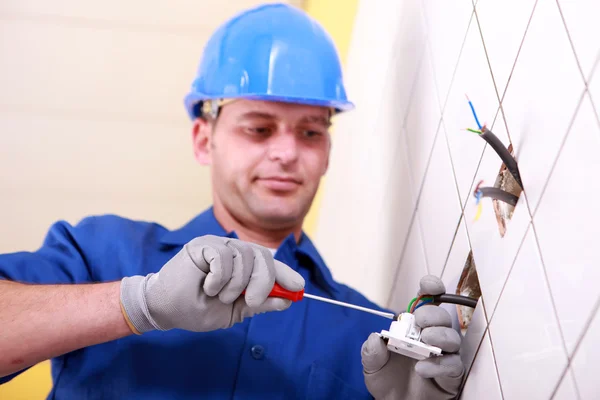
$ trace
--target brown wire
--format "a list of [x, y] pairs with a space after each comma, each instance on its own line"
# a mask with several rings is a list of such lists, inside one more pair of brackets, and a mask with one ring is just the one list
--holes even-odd
[[427, 295], [419, 295], [416, 300], [411, 307], [411, 310], [408, 312], [413, 313], [414, 311], [414, 310], [418, 304], [421, 299]]

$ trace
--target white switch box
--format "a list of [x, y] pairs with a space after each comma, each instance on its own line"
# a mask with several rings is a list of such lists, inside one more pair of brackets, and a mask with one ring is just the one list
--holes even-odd
[[442, 356], [442, 350], [437, 347], [428, 345], [420, 341], [421, 329], [415, 323], [414, 315], [410, 313], [402, 313], [397, 320], [392, 322], [389, 331], [383, 330], [379, 335], [387, 340], [387, 346], [390, 351], [410, 357], [419, 360], [423, 360], [432, 356]]

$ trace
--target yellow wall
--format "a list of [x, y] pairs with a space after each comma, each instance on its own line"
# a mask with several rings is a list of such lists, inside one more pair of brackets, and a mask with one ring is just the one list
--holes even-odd
[[[332, 37], [338, 49], [342, 62], [345, 62], [352, 35], [351, 35], [358, 4], [358, 0], [305, 0], [304, 5], [305, 10], [322, 24], [328, 31]], [[318, 214], [320, 207], [323, 189], [326, 183], [326, 178], [324, 178], [304, 224], [304, 229], [309, 236], [313, 236], [317, 229]], [[347, 94], [351, 97], [351, 93]]]
[[52, 383], [50, 373], [50, 362], [46, 361], [33, 367], [24, 373], [18, 376], [8, 383], [0, 386], [0, 399], [5, 400], [32, 400], [45, 399], [51, 388]]
[[[323, 24], [332, 36], [338, 48], [342, 62], [345, 61], [349, 45], [354, 18], [359, 0], [307, 0], [304, 4], [305, 10]], [[0, 400], [29, 400], [44, 399], [51, 388], [50, 363], [45, 362], [36, 366], [4, 385], [0, 386]], [[324, 180], [313, 204], [305, 223], [305, 231], [312, 236], [316, 230], [316, 224], [321, 197], [324, 184]]]

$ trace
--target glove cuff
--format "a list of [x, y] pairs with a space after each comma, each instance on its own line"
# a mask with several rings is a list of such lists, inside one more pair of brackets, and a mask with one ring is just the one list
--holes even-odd
[[134, 333], [138, 335], [149, 331], [161, 329], [153, 323], [147, 304], [145, 295], [147, 282], [153, 274], [145, 276], [138, 276], [126, 277], [121, 280], [120, 295], [121, 309], [129, 326]]

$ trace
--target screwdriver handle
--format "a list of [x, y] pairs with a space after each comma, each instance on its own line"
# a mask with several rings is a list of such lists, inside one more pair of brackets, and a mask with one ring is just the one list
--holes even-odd
[[[291, 302], [296, 302], [302, 300], [304, 293], [304, 288], [300, 291], [294, 292], [286, 289], [281, 286], [277, 283], [275, 283], [273, 288], [268, 297], [276, 297], [283, 298], [293, 301]], [[245, 289], [241, 294], [245, 294]]]

